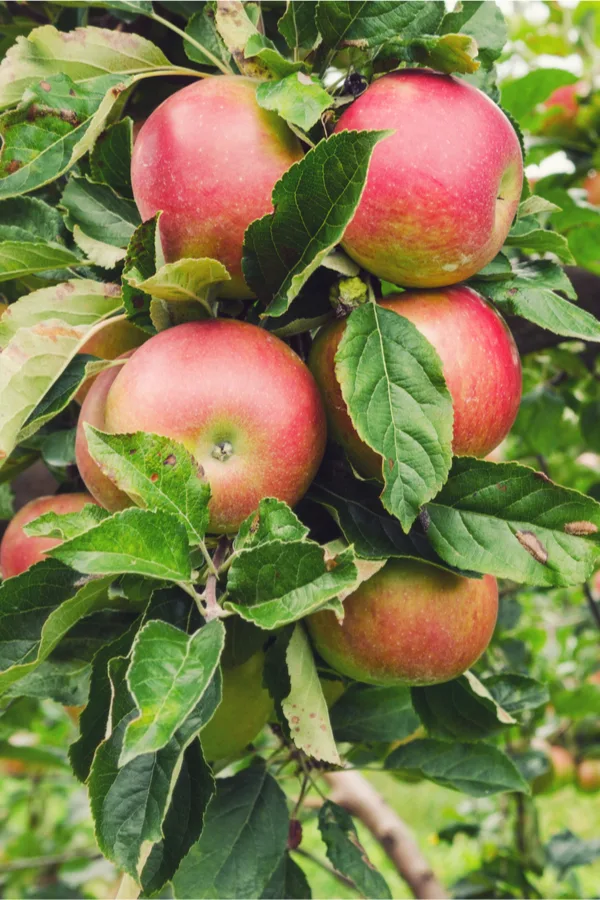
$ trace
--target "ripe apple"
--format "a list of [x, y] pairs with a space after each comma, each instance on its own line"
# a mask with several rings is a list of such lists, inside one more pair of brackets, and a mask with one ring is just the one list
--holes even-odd
[[79, 511], [87, 504], [96, 502], [93, 497], [86, 493], [71, 493], [37, 498], [24, 505], [10, 522], [3, 536], [0, 546], [0, 568], [4, 579], [18, 575], [45, 558], [47, 551], [61, 543], [58, 539], [43, 537], [31, 537], [26, 535], [22, 528], [34, 519], [49, 512], [54, 512], [60, 515]]
[[223, 684], [222, 700], [213, 717], [201, 731], [200, 736], [205, 758], [210, 761], [224, 759], [240, 755], [245, 748], [258, 734], [267, 722], [273, 708], [273, 702], [268, 692], [262, 685], [262, 677], [264, 666], [265, 653], [261, 650], [254, 654], [242, 664], [232, 667], [222, 666]]
[[576, 770], [575, 761], [571, 752], [562, 746], [552, 745], [549, 749], [549, 755], [551, 763], [552, 779], [552, 789], [559, 789], [571, 783], [575, 780]]
[[581, 761], [577, 768], [577, 785], [581, 791], [588, 793], [594, 793], [600, 791], [600, 758], [592, 758]]
[[[148, 338], [147, 334], [127, 320], [118, 319], [118, 321], [110, 322], [102, 329], [94, 333], [82, 347], [79, 353], [88, 354], [106, 360], [113, 360], [130, 350], [137, 348]], [[92, 384], [94, 379], [90, 378], [83, 383], [75, 395], [75, 399], [78, 403], [82, 404]]]
[[354, 217], [344, 235], [343, 246], [352, 258], [374, 275], [401, 286], [434, 287], [457, 283], [476, 273], [495, 257], [506, 238], [520, 199], [523, 175], [522, 155], [517, 135], [504, 113], [481, 91], [454, 77], [425, 70], [406, 70], [387, 75], [377, 80], [343, 112], [334, 130], [393, 129], [394, 133], [374, 147], [365, 189]]
[[316, 384], [308, 369], [285, 343], [261, 328], [235, 320], [221, 319], [183, 324], [159, 333], [144, 344], [121, 366], [101, 373], [90, 390], [80, 414], [76, 444], [77, 463], [86, 486], [101, 504], [112, 511], [130, 505], [130, 500], [105, 477], [88, 452], [83, 423], [88, 422], [102, 430], [114, 433], [153, 432], [181, 442], [194, 456], [211, 487], [210, 530], [214, 533], [233, 533], [264, 497], [275, 497], [294, 505], [304, 494], [315, 475], [323, 454], [326, 436], [325, 416]]
[[582, 90], [582, 85], [578, 83], [560, 86], [543, 102], [542, 107], [546, 110], [555, 110], [544, 121], [539, 132], [547, 136], [562, 137], [574, 136], [578, 132], [575, 122], [579, 109], [578, 93]]
[[[454, 414], [453, 451], [456, 455], [486, 456], [507, 436], [517, 414], [521, 395], [521, 365], [516, 345], [502, 317], [476, 292], [464, 285], [441, 290], [412, 291], [390, 296], [380, 301], [380, 305], [408, 318], [437, 350], [442, 362], [445, 378], [453, 400]], [[338, 320], [326, 326], [318, 333], [310, 354], [309, 365], [323, 396], [331, 435], [346, 451], [351, 461], [363, 475], [382, 479], [382, 458], [361, 441], [352, 423], [335, 374], [335, 355], [345, 329], [345, 320]]]
[[495, 578], [468, 579], [416, 560], [391, 560], [344, 601], [345, 619], [341, 625], [332, 611], [320, 611], [308, 617], [307, 622], [316, 649], [326, 662], [342, 674], [362, 682], [377, 684], [427, 685], [445, 682], [459, 676], [483, 654], [492, 636], [498, 612], [498, 590]]
[[587, 197], [587, 202], [595, 206], [600, 206], [600, 172], [592, 171], [587, 177], [583, 183], [583, 188], [585, 189]]
[[241, 264], [244, 231], [252, 221], [272, 211], [271, 195], [274, 185], [291, 165], [302, 157], [302, 148], [298, 139], [279, 116], [260, 107], [256, 100], [256, 81], [240, 76], [220, 76], [199, 80], [170, 96], [145, 121], [135, 141], [131, 168], [133, 192], [142, 219], [147, 220], [161, 209], [160, 231], [165, 259], [170, 262], [186, 257], [207, 257], [217, 259], [227, 267], [232, 280], [223, 285], [221, 295], [241, 299], [253, 297], [243, 278]]

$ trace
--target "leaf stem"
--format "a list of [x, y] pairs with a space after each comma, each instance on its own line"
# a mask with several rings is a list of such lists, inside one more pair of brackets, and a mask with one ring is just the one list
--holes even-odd
[[307, 859], [325, 871], [339, 882], [356, 893], [361, 896], [360, 892], [354, 883], [348, 878], [340, 873], [327, 863], [303, 848], [298, 846], [293, 852]]
[[233, 70], [215, 56], [205, 47], [176, 25], [154, 11], [152, 15], [152, 19], [177, 34], [204, 55], [212, 62], [214, 66], [220, 70], [222, 74], [233, 74]]

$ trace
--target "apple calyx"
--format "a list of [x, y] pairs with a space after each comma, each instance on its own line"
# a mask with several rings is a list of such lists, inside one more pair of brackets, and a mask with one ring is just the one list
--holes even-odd
[[369, 285], [358, 276], [353, 276], [341, 279], [331, 287], [329, 299], [337, 318], [342, 318], [347, 316], [356, 308], [367, 302], [369, 298]]
[[234, 451], [233, 445], [229, 441], [225, 440], [215, 444], [211, 452], [212, 457], [221, 462], [225, 462], [233, 455]]

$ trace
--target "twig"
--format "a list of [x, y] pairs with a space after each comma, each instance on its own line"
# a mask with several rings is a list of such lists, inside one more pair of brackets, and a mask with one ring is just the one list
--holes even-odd
[[24, 858], [0, 863], [0, 874], [26, 870], [36, 868], [48, 868], [61, 865], [70, 862], [85, 859], [101, 859], [102, 855], [95, 849], [93, 850], [82, 850], [78, 852], [66, 852], [61, 854], [37, 857]]
[[598, 604], [594, 598], [591, 590], [588, 584], [584, 583], [583, 589], [591, 615], [598, 629], [600, 629], [600, 609]]
[[347, 771], [324, 773], [324, 778], [331, 788], [330, 799], [341, 806], [361, 821], [381, 845], [414, 895], [419, 900], [445, 900], [448, 895], [433, 873], [429, 864], [421, 852], [409, 828], [397, 814], [388, 806], [375, 788], [360, 773]]
[[223, 612], [217, 600], [217, 591], [218, 573], [231, 546], [230, 541], [225, 535], [220, 540], [213, 555], [212, 564], [214, 571], [210, 573], [207, 579], [204, 595], [206, 607], [205, 617], [207, 621], [221, 616]]
[[346, 887], [351, 889], [360, 895], [360, 893], [354, 883], [348, 878], [340, 873], [327, 863], [303, 848], [300, 847], [293, 851], [293, 852], [309, 860], [321, 868]]

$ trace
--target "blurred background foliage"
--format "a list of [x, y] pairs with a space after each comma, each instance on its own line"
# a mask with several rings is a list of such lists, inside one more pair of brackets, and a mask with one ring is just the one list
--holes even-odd
[[[600, 580], [580, 590], [539, 591], [504, 585], [502, 611], [488, 660], [494, 668], [526, 673], [549, 684], [548, 704], [524, 717], [507, 738], [511, 750], [537, 788], [534, 800], [506, 797], [474, 801], [427, 782], [405, 784], [382, 772], [371, 777], [388, 801], [410, 825], [436, 874], [456, 897], [533, 897], [588, 898], [600, 896], [600, 792], [586, 792], [549, 771], [549, 745], [565, 748], [576, 760], [595, 759], [600, 770]], [[600, 314], [600, 191], [600, 2], [504, 2], [499, 3], [508, 20], [508, 42], [498, 67], [501, 102], [521, 124], [526, 135], [527, 173], [532, 189], [562, 209], [549, 214], [551, 225], [568, 237], [576, 268], [571, 269], [582, 305]], [[66, 750], [77, 734], [77, 706], [85, 700], [90, 662], [81, 659], [76, 672], [65, 669], [63, 705], [36, 698], [36, 679], [28, 682], [29, 697], [5, 704], [0, 714], [0, 897], [114, 897], [119, 874], [97, 851], [84, 788], [70, 775]], [[496, 458], [524, 461], [564, 484], [600, 497], [600, 368], [595, 348], [574, 342], [538, 347], [524, 358], [524, 398], [515, 429]], [[82, 23], [87, 10], [65, 9], [59, 4], [0, 2], [0, 55], [22, 34], [46, 20], [66, 29]], [[357, 896], [309, 858], [314, 855], [324, 856], [314, 814], [308, 813], [302, 846], [308, 855], [299, 860], [309, 873], [316, 897]], [[381, 870], [397, 898], [411, 896], [382, 849], [359, 824], [359, 833], [370, 858]], [[68, 481], [70, 456], [65, 440], [43, 450], [48, 470], [60, 481]], [[13, 499], [7, 486], [0, 489], [0, 517], [10, 518]], [[169, 3], [171, 11], [188, 4]], [[35, 679], [45, 678], [42, 665]], [[520, 344], [528, 349], [526, 334]]]

